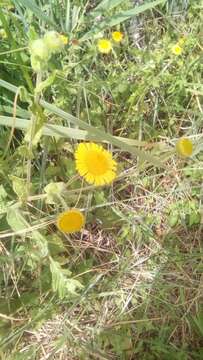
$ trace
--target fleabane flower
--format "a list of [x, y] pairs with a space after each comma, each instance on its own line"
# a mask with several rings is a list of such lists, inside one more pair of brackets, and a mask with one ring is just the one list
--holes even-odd
[[0, 38], [5, 39], [7, 38], [7, 34], [5, 30], [4, 29], [0, 29]]
[[111, 41], [110, 41], [107, 39], [103, 39], [105, 38], [98, 40], [98, 43], [97, 44], [99, 52], [104, 53], [102, 54], [107, 54], [112, 50], [112, 46]]
[[178, 44], [173, 45], [171, 49], [171, 51], [173, 54], [178, 56], [181, 55], [183, 50], [181, 46], [177, 43]]
[[80, 175], [85, 178], [88, 183], [96, 185], [101, 185], [110, 184], [115, 179], [116, 175], [117, 164], [115, 160], [113, 160], [112, 155], [109, 151], [105, 150], [102, 146], [94, 143], [80, 143], [77, 148], [75, 152], [76, 168]]
[[122, 41], [123, 37], [123, 33], [119, 31], [115, 31], [113, 32], [112, 33], [112, 38], [115, 42], [120, 43]]
[[80, 231], [83, 227], [85, 223], [85, 218], [81, 211], [77, 209], [71, 209], [59, 214], [59, 215], [56, 223], [59, 230], [66, 233], [72, 233]]
[[68, 44], [68, 37], [64, 35], [59, 35], [61, 40], [65, 46], [66, 45]]
[[192, 155], [193, 149], [193, 144], [191, 140], [183, 137], [179, 139], [176, 144], [176, 150], [178, 154], [184, 157], [188, 157]]
[[66, 45], [68, 41], [68, 38], [63, 35], [61, 35], [55, 31], [48, 31], [44, 36], [44, 41], [47, 47], [51, 53], [55, 53], [59, 52], [63, 49], [64, 45]]

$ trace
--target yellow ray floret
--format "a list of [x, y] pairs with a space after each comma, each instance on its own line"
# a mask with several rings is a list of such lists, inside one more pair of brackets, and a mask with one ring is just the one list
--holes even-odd
[[193, 145], [190, 139], [186, 138], [182, 137], [184, 138], [181, 138], [177, 141], [176, 146], [176, 150], [178, 153], [180, 155], [184, 157], [188, 157], [192, 155], [193, 149]]
[[173, 54], [179, 56], [177, 55], [181, 55], [183, 50], [181, 46], [177, 43], [177, 45], [176, 43], [173, 47], [172, 45], [171, 51]]
[[111, 183], [115, 179], [116, 175], [117, 164], [115, 160], [113, 160], [111, 153], [106, 150], [100, 145], [93, 143], [80, 143], [77, 148], [75, 154], [76, 164], [76, 168], [80, 175], [83, 176], [88, 183], [96, 185], [103, 185]]
[[59, 214], [59, 215], [57, 219], [57, 226], [60, 231], [67, 233], [72, 233], [80, 231], [84, 225], [85, 221], [85, 219], [83, 215], [79, 210], [75, 209], [71, 209]]
[[112, 46], [111, 42], [107, 39], [103, 39], [105, 38], [101, 39], [100, 39], [97, 44], [99, 52], [104, 53], [102, 54], [107, 54], [112, 50]]
[[67, 45], [68, 43], [68, 37], [63, 35], [59, 35], [60, 39], [64, 45]]
[[116, 42], [118, 43], [122, 41], [123, 37], [123, 33], [119, 31], [114, 31], [112, 34], [112, 39]]

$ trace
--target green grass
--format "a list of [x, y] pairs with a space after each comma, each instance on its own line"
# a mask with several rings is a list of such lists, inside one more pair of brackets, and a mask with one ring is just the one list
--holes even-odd
[[[0, 39], [0, 296], [0, 360], [7, 360], [87, 360], [91, 359], [122, 360], [197, 360], [203, 357], [202, 339], [203, 333], [202, 290], [203, 187], [202, 87], [201, 82], [203, 44], [201, 40], [202, 6], [200, 1], [178, 1], [145, 1], [139, 8], [128, 2], [114, 0], [93, 2], [77, 1], [41, 1], [3, 0], [0, 10], [0, 28], [5, 30], [6, 36]], [[80, 140], [100, 142], [111, 151], [118, 164], [118, 176], [112, 185], [98, 187], [86, 184], [78, 175], [75, 168], [74, 151]], [[40, 76], [33, 71], [30, 61], [29, 43], [53, 29], [68, 36], [69, 42], [65, 49], [44, 62]], [[65, 208], [76, 207], [86, 214], [86, 226], [82, 232], [70, 235], [62, 234], [55, 225], [57, 216]], [[98, 53], [96, 42], [101, 34], [110, 39], [112, 29], [124, 32], [123, 44], [114, 44], [112, 53], [104, 55]], [[175, 143], [180, 136], [190, 137], [195, 148], [190, 158], [183, 159], [175, 152]], [[183, 37], [184, 41], [182, 54], [176, 57], [170, 49]], [[137, 13], [139, 18], [139, 26], [135, 17]]]

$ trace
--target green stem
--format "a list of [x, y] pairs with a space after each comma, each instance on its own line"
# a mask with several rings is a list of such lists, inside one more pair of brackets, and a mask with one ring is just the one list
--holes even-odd
[[[29, 148], [29, 153], [31, 156], [33, 144], [33, 139], [35, 134], [36, 120], [36, 116], [33, 112], [32, 114], [31, 119], [31, 125], [30, 138], [29, 145], [28, 150]], [[30, 159], [32, 158], [28, 159], [27, 168], [27, 182], [28, 188], [31, 181], [32, 160], [33, 159]], [[41, 82], [42, 78], [42, 75], [40, 71], [38, 74], [37, 72], [36, 84], [36, 88], [38, 87]], [[36, 93], [34, 97], [34, 104], [38, 105], [40, 98], [40, 94], [38, 93]]]

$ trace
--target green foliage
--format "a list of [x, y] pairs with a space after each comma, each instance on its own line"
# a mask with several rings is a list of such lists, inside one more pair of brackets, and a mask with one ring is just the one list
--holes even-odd
[[[38, 359], [50, 357], [59, 360], [94, 359], [191, 360], [202, 359], [201, 343], [203, 334], [201, 305], [202, 253], [202, 178], [203, 158], [201, 85], [202, 57], [201, 26], [202, 22], [201, 5], [194, 0], [187, 6], [187, 1], [142, 1], [132, 9], [132, 1], [110, 0], [97, 1], [43, 0], [2, 0], [0, 9], [0, 267], [0, 358], [9, 360]], [[111, 151], [118, 164], [118, 176], [112, 186], [96, 187], [82, 182], [75, 168], [74, 151], [79, 140], [100, 142]], [[59, 212], [72, 207], [81, 208], [87, 218], [84, 232], [73, 234], [62, 234], [55, 225]], [[68, 37], [68, 44], [60, 47], [60, 51], [45, 52], [38, 62], [33, 64], [32, 43], [53, 32], [57, 38], [60, 33]], [[175, 152], [175, 143], [180, 136], [190, 136], [195, 151], [189, 159], [181, 159]], [[112, 41], [114, 50], [106, 56], [98, 52], [97, 41], [103, 37]], [[111, 40], [112, 31], [121, 31], [124, 36], [120, 45]], [[176, 57], [170, 49], [181, 40], [182, 52]]]
[[69, 295], [77, 295], [77, 294], [76, 290], [79, 289], [83, 288], [83, 287], [79, 281], [74, 279], [70, 277], [71, 273], [68, 269], [62, 269], [59, 263], [55, 261], [50, 257], [50, 270], [52, 274], [52, 283], [53, 291], [54, 291], [58, 292], [59, 298], [62, 299], [66, 296]]

